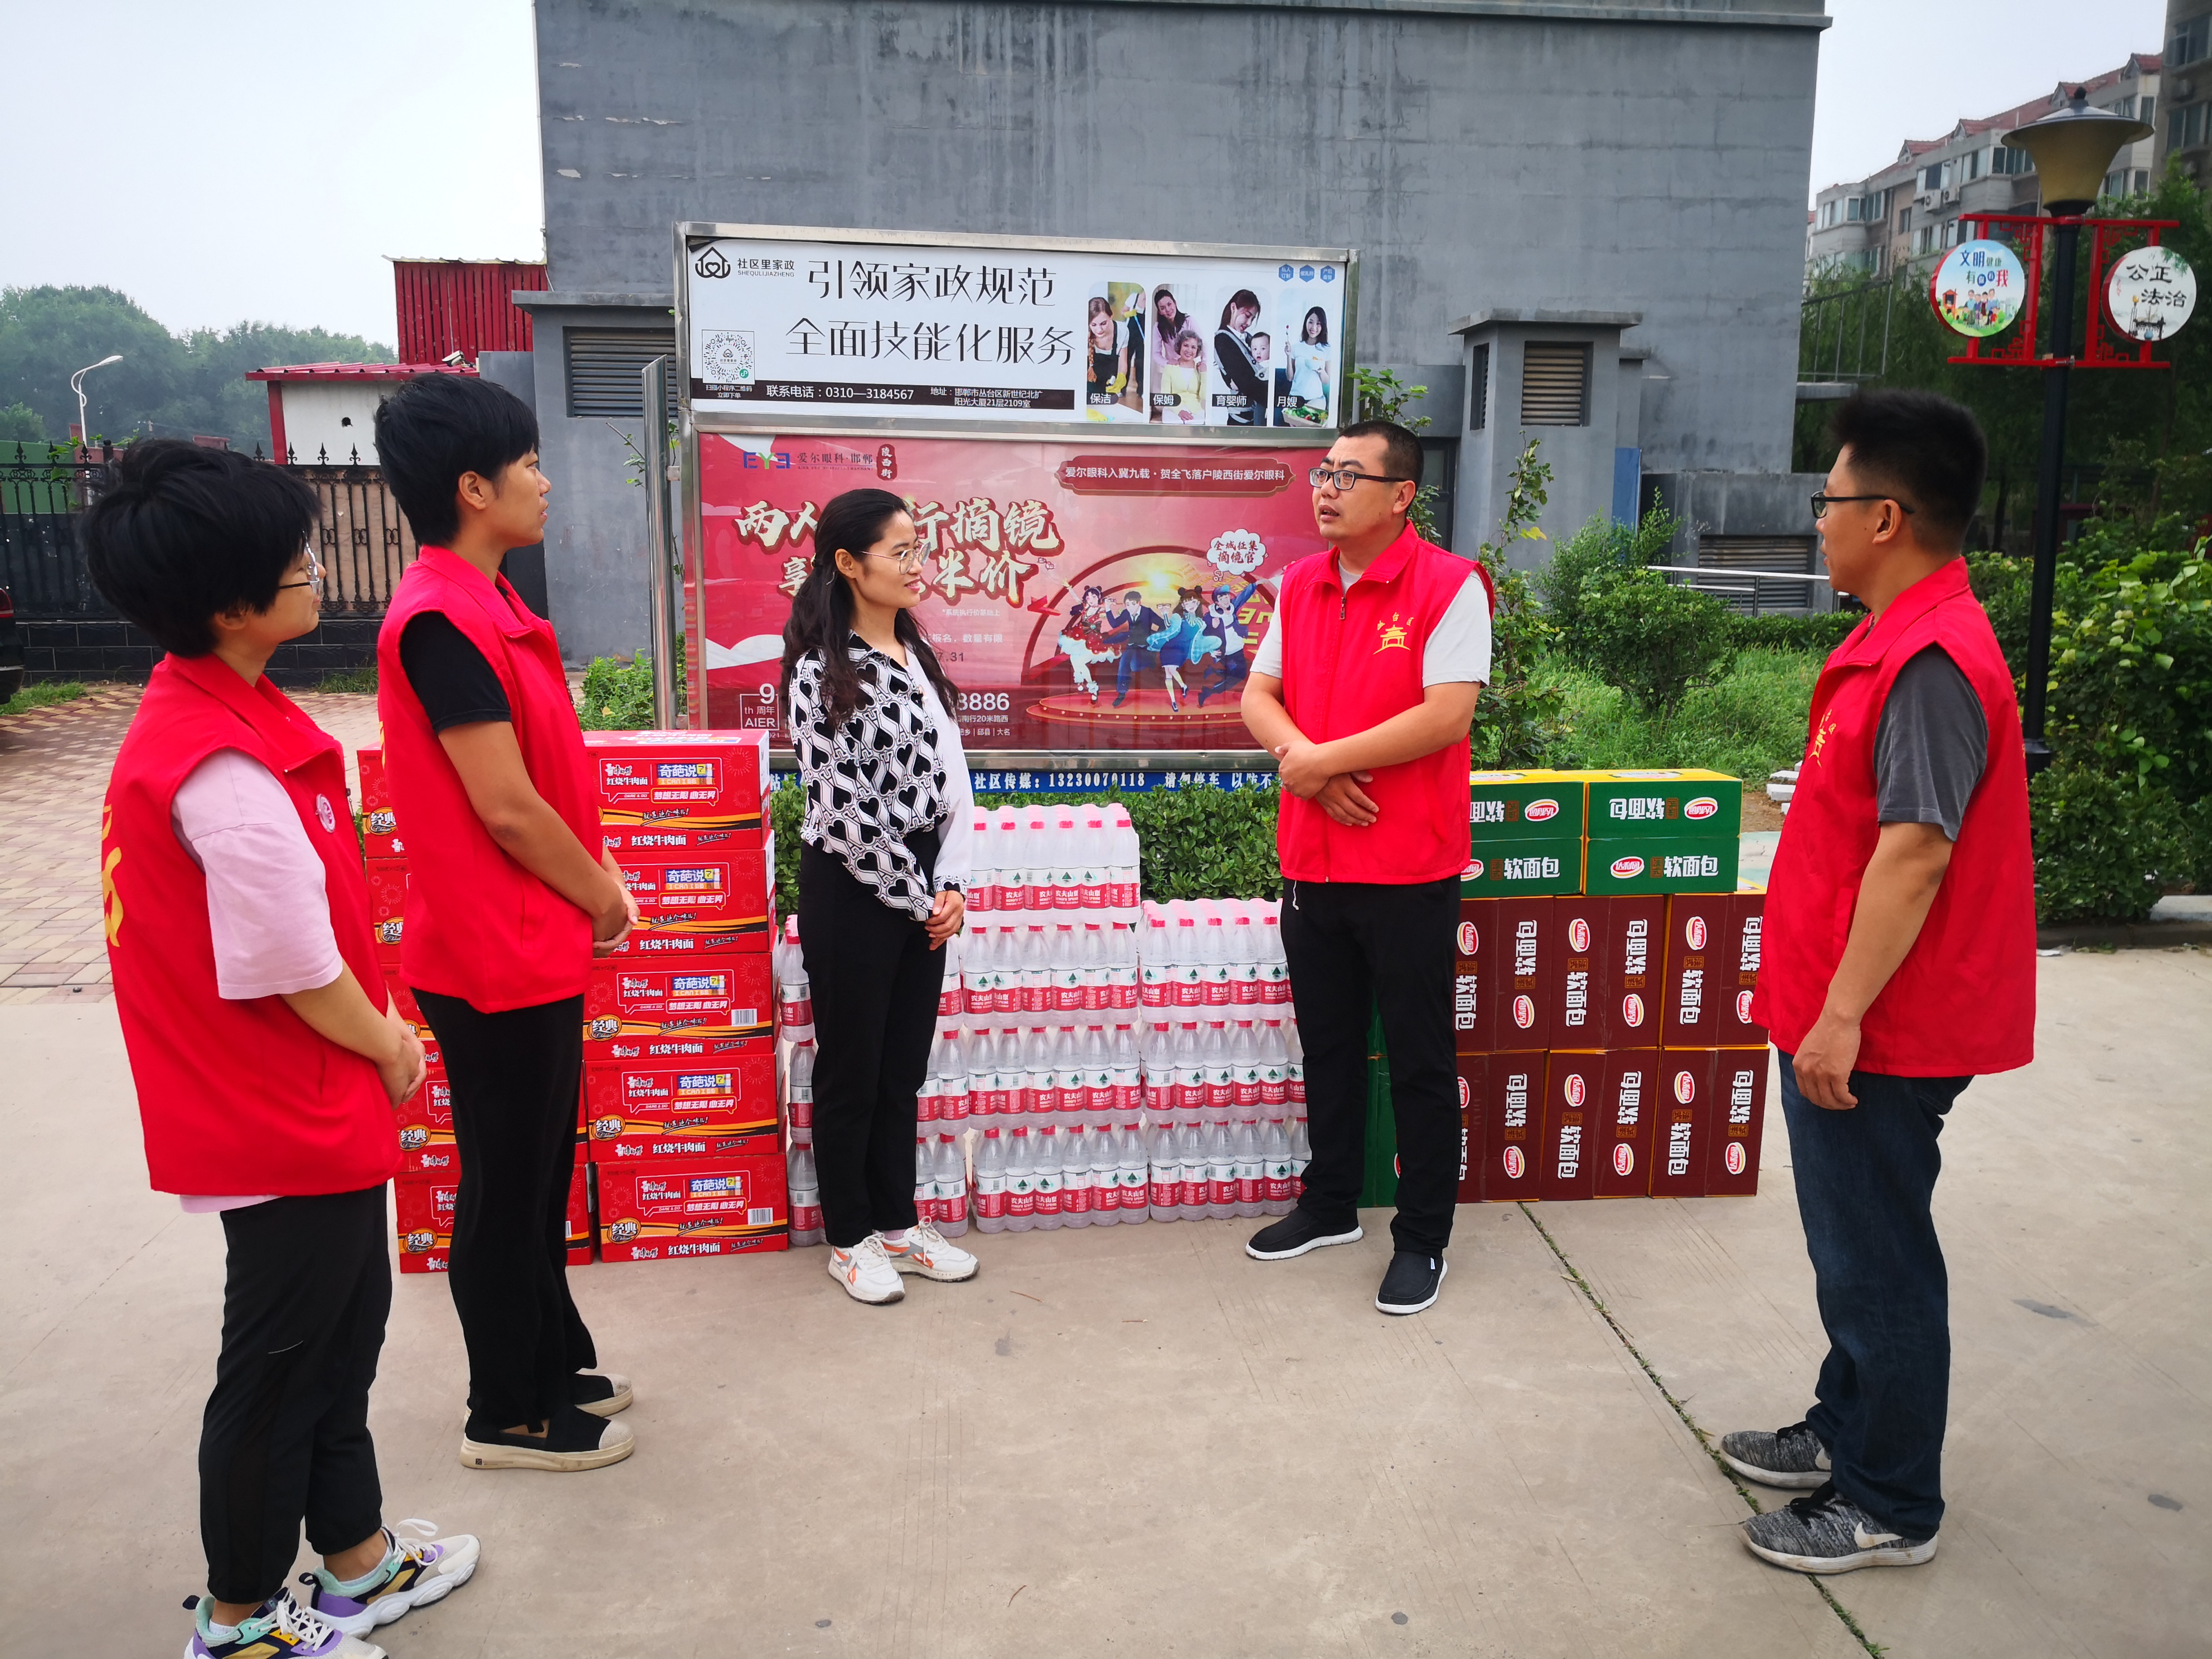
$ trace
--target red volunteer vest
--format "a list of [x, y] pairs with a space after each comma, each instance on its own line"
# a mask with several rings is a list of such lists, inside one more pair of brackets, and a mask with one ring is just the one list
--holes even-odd
[[330, 921], [343, 961], [373, 1000], [381, 993], [359, 842], [350, 819], [342, 750], [264, 678], [251, 686], [219, 659], [168, 657], [157, 663], [112, 769], [103, 813], [100, 851], [104, 921], [118, 1009], [137, 1093], [151, 1186], [178, 1194], [317, 1194], [361, 1190], [386, 1182], [399, 1165], [397, 1125], [374, 1065], [316, 1033], [277, 996], [230, 1001], [218, 991], [204, 875], [174, 835], [170, 811], [177, 790], [198, 763], [217, 750], [234, 748], [266, 767], [284, 786], [323, 864]]
[[426, 546], [403, 577], [378, 635], [379, 701], [387, 775], [396, 820], [404, 827], [410, 862], [402, 937], [402, 978], [414, 988], [462, 998], [480, 1012], [493, 1012], [558, 1001], [585, 991], [591, 964], [591, 918], [500, 848], [479, 819], [401, 665], [398, 644], [409, 619], [422, 611], [441, 611], [485, 656], [505, 690], [519, 748], [533, 787], [596, 858], [602, 850], [598, 787], [584, 744], [551, 625], [533, 615], [503, 577], [495, 583], [447, 550]]
[[[1426, 543], [1409, 526], [1346, 592], [1333, 549], [1297, 561], [1284, 575], [1273, 626], [1283, 630], [1284, 706], [1299, 730], [1316, 744], [1356, 734], [1424, 702], [1423, 654], [1429, 637], [1472, 570], [1494, 610], [1494, 592], [1483, 566]], [[1377, 771], [1363, 789], [1379, 808], [1376, 823], [1362, 829], [1339, 825], [1317, 805], [1285, 793], [1279, 805], [1279, 859], [1284, 876], [1298, 880], [1412, 884], [1458, 876], [1468, 863], [1468, 742], [1464, 738], [1443, 750]]]
[[2033, 1059], [2036, 961], [2033, 862], [2022, 740], [2012, 675], [1958, 558], [1906, 589], [1879, 618], [1863, 623], [1826, 662], [1812, 698], [1808, 744], [1777, 853], [1765, 903], [1762, 970], [1753, 1012], [1782, 1052], [1794, 1053], [1817, 1019], [1849, 936], [1862, 878], [1875, 847], [1879, 826], [1873, 755], [1881, 713], [1897, 674], [1923, 647], [1937, 644], [1950, 655], [1981, 701], [1990, 739], [1984, 775], [1969, 803], [1948, 867], [1917, 940], [1863, 1018], [1858, 1069], [1899, 1076], [1972, 1076], [2019, 1068]]

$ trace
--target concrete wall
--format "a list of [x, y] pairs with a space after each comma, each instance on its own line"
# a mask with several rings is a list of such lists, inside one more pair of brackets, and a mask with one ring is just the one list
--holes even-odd
[[[1419, 12], [1341, 0], [1334, 3], [1005, 3], [985, 0], [875, 0], [836, 7], [780, 0], [542, 0], [536, 8], [549, 261], [556, 290], [665, 294], [675, 220], [1355, 246], [1362, 255], [1355, 353], [1363, 362], [1431, 363], [1460, 355], [1448, 324], [1485, 308], [1640, 310], [1645, 320], [1626, 343], [1650, 352], [1641, 409], [1646, 468], [1779, 471], [1788, 464], [1814, 87], [1824, 0], [1443, 0]], [[556, 610], [635, 553], [635, 529], [587, 507], [591, 524], [569, 525], [557, 503], [550, 561]], [[610, 591], [590, 598], [589, 637], [614, 639], [644, 602]], [[603, 466], [615, 457], [588, 434], [557, 438], [546, 417], [549, 464]], [[559, 383], [556, 329], [538, 335], [542, 417]], [[1610, 500], [1610, 442], [1597, 492]]]
[[649, 586], [645, 559], [646, 504], [641, 489], [632, 485], [625, 437], [646, 452], [649, 441], [640, 418], [570, 417], [566, 411], [565, 329], [668, 328], [668, 298], [641, 305], [563, 303], [564, 295], [523, 295], [533, 314], [532, 372], [540, 430], [540, 465], [552, 483], [544, 563], [545, 595], [566, 660], [577, 665], [599, 655], [631, 655], [649, 643]]

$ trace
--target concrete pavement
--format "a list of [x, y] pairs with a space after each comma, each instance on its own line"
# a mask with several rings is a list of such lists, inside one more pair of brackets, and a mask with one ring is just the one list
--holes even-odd
[[[1379, 1214], [1363, 1244], [1267, 1266], [1240, 1255], [1248, 1224], [1187, 1224], [975, 1240], [985, 1272], [970, 1285], [914, 1284], [904, 1304], [868, 1310], [841, 1297], [812, 1251], [749, 1261], [592, 1265], [573, 1276], [608, 1362], [637, 1377], [635, 1459], [581, 1477], [469, 1473], [456, 1461], [462, 1358], [446, 1286], [432, 1277], [401, 1279], [374, 1410], [391, 1516], [423, 1516], [486, 1539], [477, 1582], [385, 1632], [393, 1655], [989, 1655], [1123, 1651], [1235, 1655], [1825, 1655], [1864, 1651], [1814, 1584], [1753, 1561], [1734, 1535], [1746, 1507], [1666, 1396], [1707, 1432], [1793, 1420], [1804, 1408], [1819, 1337], [1780, 1139], [1756, 1199], [1462, 1209], [1443, 1301], [1427, 1316], [1386, 1321], [1369, 1305], [1388, 1248]], [[1954, 1114], [1939, 1205], [1953, 1263], [1958, 1356], [1944, 1550], [1931, 1567], [1834, 1580], [1836, 1604], [1896, 1656], [2202, 1654], [2212, 1614], [2212, 1444], [2205, 1402], [2207, 959], [2176, 951], [2045, 960], [2043, 1060], [2017, 1078], [1978, 1082]], [[64, 1651], [86, 1596], [102, 1609], [103, 1652], [160, 1654], [183, 1643], [177, 1600], [198, 1586], [192, 1451], [220, 1321], [221, 1226], [147, 1192], [112, 1004], [0, 1007], [0, 1115], [14, 1162], [15, 1270], [0, 1280], [0, 1461], [10, 1497], [0, 1528], [10, 1649]]]

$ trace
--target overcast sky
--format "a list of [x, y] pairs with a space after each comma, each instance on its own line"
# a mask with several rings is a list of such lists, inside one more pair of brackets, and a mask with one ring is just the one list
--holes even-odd
[[[532, 14], [527, 0], [389, 0], [344, 7], [323, 0], [110, 0], [92, 10], [5, 0], [15, 198], [0, 237], [0, 285], [99, 283], [122, 289], [172, 329], [257, 319], [396, 339], [389, 255], [538, 259], [543, 255]], [[1967, 13], [1927, 0], [1828, 0], [1835, 21], [1823, 38], [1809, 190], [1869, 173], [1893, 158], [1902, 139], [1944, 133], [1959, 117], [1986, 115], [2046, 91], [2059, 78], [2101, 73], [2133, 52], [2160, 50], [2163, 0], [2014, 0]]]

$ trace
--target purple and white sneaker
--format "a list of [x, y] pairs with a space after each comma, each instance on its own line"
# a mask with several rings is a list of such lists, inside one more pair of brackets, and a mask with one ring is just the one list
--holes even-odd
[[459, 1534], [439, 1539], [434, 1523], [410, 1518], [398, 1524], [416, 1529], [419, 1536], [402, 1537], [386, 1528], [387, 1554], [376, 1570], [359, 1579], [342, 1582], [321, 1568], [301, 1575], [313, 1613], [350, 1637], [365, 1637], [377, 1627], [395, 1621], [412, 1609], [441, 1600], [470, 1579], [478, 1562], [480, 1546], [476, 1536]]
[[195, 1613], [195, 1631], [184, 1652], [184, 1659], [390, 1659], [386, 1650], [339, 1630], [326, 1620], [296, 1602], [287, 1589], [281, 1589], [237, 1626], [218, 1626], [212, 1622], [210, 1599], [188, 1596], [183, 1605]]

